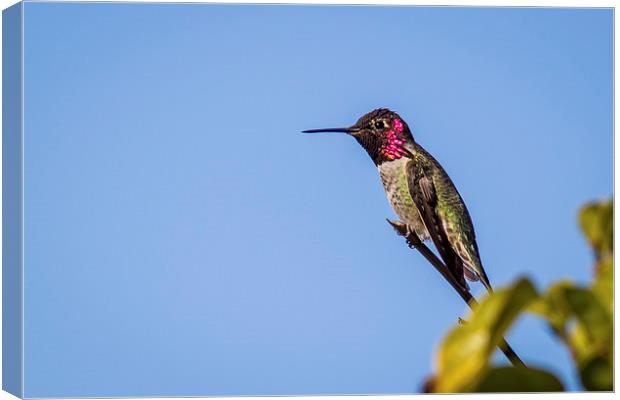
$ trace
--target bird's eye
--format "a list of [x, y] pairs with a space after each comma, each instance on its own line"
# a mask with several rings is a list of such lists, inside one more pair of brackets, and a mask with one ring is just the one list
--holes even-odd
[[385, 124], [384, 124], [383, 120], [379, 120], [374, 123], [374, 127], [377, 129], [383, 129], [385, 128]]

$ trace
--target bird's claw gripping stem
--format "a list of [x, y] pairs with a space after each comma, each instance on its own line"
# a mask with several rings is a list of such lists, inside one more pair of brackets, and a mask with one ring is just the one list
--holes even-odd
[[386, 219], [389, 224], [393, 227], [397, 234], [404, 237], [409, 247], [413, 249], [417, 249], [422, 242], [414, 231], [410, 230], [409, 226], [403, 222], [394, 220]]

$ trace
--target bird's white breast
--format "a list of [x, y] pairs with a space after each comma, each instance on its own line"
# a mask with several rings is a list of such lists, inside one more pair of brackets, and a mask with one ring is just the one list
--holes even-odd
[[408, 188], [406, 170], [405, 171], [406, 164], [409, 160], [405, 157], [391, 161], [387, 161], [380, 164], [378, 168], [381, 179], [388, 199], [394, 210], [401, 220], [411, 227], [418, 235], [423, 240], [429, 236], [411, 196]]

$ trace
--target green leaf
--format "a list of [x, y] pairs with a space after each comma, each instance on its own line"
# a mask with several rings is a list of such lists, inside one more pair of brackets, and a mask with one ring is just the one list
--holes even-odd
[[583, 366], [580, 371], [581, 382], [587, 390], [596, 391], [613, 391], [613, 365], [602, 357], [597, 356], [592, 358], [586, 363]]
[[536, 298], [537, 293], [528, 279], [520, 279], [511, 287], [499, 290], [488, 296], [474, 309], [466, 324], [455, 326], [445, 338], [440, 349], [437, 362], [438, 370], [434, 382], [433, 390], [439, 392], [464, 392], [468, 386], [475, 383], [487, 366], [490, 358], [500, 340], [516, 318], [530, 302]]
[[[529, 310], [545, 317], [558, 335], [562, 338], [569, 347], [574, 358], [584, 387], [589, 390], [607, 390], [611, 387], [613, 324], [612, 304], [606, 307], [599, 298], [611, 295], [608, 290], [614, 290], [602, 286], [598, 287], [599, 292], [603, 290], [603, 294], [597, 294], [595, 285], [592, 289], [575, 286], [568, 282], [560, 282], [549, 288], [547, 292], [536, 301], [530, 305]], [[601, 277], [608, 272], [600, 272]]]
[[612, 317], [598, 300], [591, 290], [582, 288], [573, 287], [565, 290], [566, 299], [569, 306], [581, 325], [585, 330], [591, 342], [594, 347], [610, 345], [613, 333], [612, 326]]
[[571, 315], [571, 309], [566, 300], [565, 292], [568, 288], [573, 287], [573, 283], [569, 281], [566, 280], [557, 282], [548, 288], [546, 292], [529, 305], [528, 310], [529, 311], [539, 315], [548, 320], [555, 332], [561, 336], [565, 333], [566, 324]]
[[478, 384], [470, 390], [473, 392], [559, 392], [564, 391], [563, 386], [559, 379], [549, 372], [540, 369], [517, 367], [500, 367], [488, 370]]
[[580, 211], [579, 219], [582, 230], [596, 253], [598, 258], [605, 254], [613, 252], [613, 202], [611, 200], [602, 202], [586, 204]]
[[606, 308], [609, 313], [613, 313], [613, 256], [610, 255], [602, 259], [597, 263], [596, 270], [596, 276], [592, 284], [592, 289], [594, 293], [603, 306]]

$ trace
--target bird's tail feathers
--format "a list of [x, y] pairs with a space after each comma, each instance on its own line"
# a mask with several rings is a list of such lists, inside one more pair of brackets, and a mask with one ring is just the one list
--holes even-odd
[[479, 269], [483, 272], [477, 272], [479, 271], [466, 263], [463, 263], [463, 271], [464, 275], [467, 280], [475, 282], [480, 281], [490, 294], [493, 292], [493, 289], [486, 274], [482, 268]]
[[481, 282], [485, 287], [489, 293], [489, 294], [493, 293], [493, 289], [487, 277], [485, 276], [482, 280], [481, 278]]

